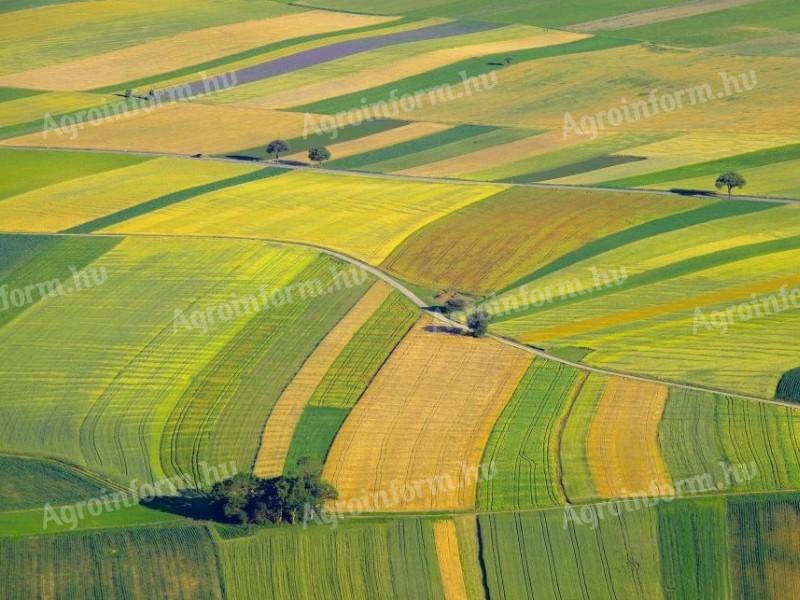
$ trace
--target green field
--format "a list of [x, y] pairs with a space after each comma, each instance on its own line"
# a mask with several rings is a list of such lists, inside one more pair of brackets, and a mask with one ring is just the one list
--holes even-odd
[[[374, 600], [783, 599], [800, 597], [800, 199], [800, 7], [796, 0], [410, 0], [378, 4], [364, 0], [103, 0], [8, 0], [0, 6], [0, 501], [0, 598]], [[714, 183], [727, 170], [747, 180], [730, 193]], [[317, 146], [331, 151], [325, 162], [307, 158]], [[266, 155], [273, 141], [285, 141], [289, 149]]]

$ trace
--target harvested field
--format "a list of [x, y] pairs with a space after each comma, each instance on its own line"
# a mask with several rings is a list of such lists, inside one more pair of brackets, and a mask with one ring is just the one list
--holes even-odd
[[391, 287], [382, 282], [376, 282], [343, 319], [328, 333], [320, 344], [309, 357], [278, 399], [270, 414], [263, 432], [260, 446], [253, 471], [260, 477], [280, 476], [284, 469], [284, 464], [296, 425], [299, 421], [304, 408], [329, 369], [357, 332], [381, 305], [391, 292]]
[[219, 107], [191, 102], [181, 102], [161, 105], [151, 111], [135, 111], [116, 117], [95, 121], [79, 130], [75, 136], [46, 136], [41, 133], [31, 134], [0, 142], [7, 145], [21, 145], [39, 147], [76, 148], [171, 153], [190, 155], [199, 153], [218, 154], [252, 146], [274, 138], [290, 138], [302, 135], [304, 128], [304, 115], [295, 113], [286, 113], [244, 108]]
[[365, 494], [373, 501], [368, 510], [397, 511], [467, 508], [474, 504], [477, 470], [491, 428], [530, 362], [525, 353], [496, 342], [429, 330], [433, 321], [422, 319], [391, 356], [345, 422], [334, 443], [325, 466], [324, 475], [338, 488], [342, 505]]
[[595, 484], [601, 497], [610, 498], [644, 495], [671, 495], [674, 491], [658, 445], [658, 428], [668, 393], [666, 386], [611, 377], [601, 398], [589, 431], [587, 452]]

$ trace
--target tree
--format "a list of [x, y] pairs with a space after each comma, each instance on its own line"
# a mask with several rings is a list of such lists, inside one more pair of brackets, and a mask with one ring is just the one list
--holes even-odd
[[266, 150], [267, 155], [275, 155], [275, 158], [277, 161], [280, 157], [280, 153], [289, 151], [289, 147], [287, 142], [281, 139], [277, 139], [272, 141], [267, 145]]
[[313, 162], [317, 162], [319, 166], [321, 163], [330, 159], [331, 155], [330, 151], [325, 147], [311, 147], [308, 152], [308, 158]]
[[472, 335], [475, 337], [482, 337], [487, 333], [490, 320], [490, 315], [485, 310], [479, 309], [470, 313], [467, 317], [467, 325], [472, 331]]
[[729, 171], [720, 175], [716, 180], [715, 187], [719, 189], [726, 187], [728, 191], [729, 199], [731, 198], [732, 188], [742, 188], [746, 185], [746, 181], [744, 177], [738, 173], [733, 171]]
[[304, 513], [319, 514], [327, 501], [338, 498], [338, 493], [331, 484], [321, 479], [318, 467], [312, 461], [300, 460], [298, 464], [298, 472], [267, 479], [262, 479], [251, 475], [239, 474], [225, 481], [215, 484], [209, 495], [215, 516], [221, 520], [242, 523], [296, 523]]

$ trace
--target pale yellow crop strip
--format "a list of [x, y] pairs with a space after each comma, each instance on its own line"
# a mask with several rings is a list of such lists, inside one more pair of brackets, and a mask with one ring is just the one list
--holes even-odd
[[0, 86], [61, 90], [86, 90], [139, 79], [212, 60], [245, 50], [292, 38], [360, 27], [391, 21], [394, 17], [382, 17], [325, 11], [306, 11], [298, 13], [208, 28], [187, 32], [127, 48], [85, 57], [65, 63], [29, 70], [0, 77]]
[[203, 169], [198, 169], [196, 163], [187, 159], [173, 158], [158, 158], [134, 165], [59, 183], [41, 188], [9, 198], [0, 203], [0, 231], [19, 231], [57, 232], [173, 192], [245, 174], [259, 169], [255, 165], [223, 163], [206, 163]]
[[258, 476], [265, 477], [279, 476], [283, 471], [286, 457], [289, 450], [294, 430], [308, 402], [322, 379], [341, 352], [359, 329], [376, 311], [391, 292], [392, 288], [384, 282], [376, 282], [347, 314], [327, 335], [306, 361], [300, 370], [281, 395], [266, 422], [253, 472]]
[[750, 297], [753, 293], [772, 292], [786, 286], [792, 286], [800, 283], [800, 275], [785, 276], [760, 282], [695, 296], [687, 297], [677, 301], [650, 306], [619, 312], [604, 316], [595, 316], [543, 329], [526, 331], [520, 337], [524, 342], [532, 341], [543, 342], [598, 330], [621, 324], [639, 321], [659, 315], [669, 314], [701, 306], [710, 306], [732, 300]]
[[673, 495], [674, 491], [658, 445], [658, 428], [667, 398], [668, 388], [663, 385], [615, 377], [610, 379], [601, 398], [590, 427], [587, 444], [589, 462], [596, 488], [601, 497], [612, 498], [651, 495]]
[[434, 539], [445, 600], [467, 600], [466, 588], [462, 569], [456, 527], [452, 520], [434, 522]]
[[245, 108], [208, 105], [194, 102], [181, 102], [165, 104], [144, 110], [134, 110], [94, 121], [84, 121], [81, 126], [56, 128], [2, 141], [1, 144], [43, 147], [154, 152], [190, 155], [200, 153], [215, 154], [255, 146], [273, 138], [292, 138], [302, 135], [304, 128], [304, 114]]
[[428, 317], [421, 319], [396, 349], [345, 422], [335, 440], [325, 466], [324, 476], [336, 486], [341, 496], [335, 507], [345, 511], [355, 503], [364, 503], [363, 510], [380, 512], [469, 508], [474, 505], [477, 476], [469, 469], [477, 469], [491, 429], [531, 361], [527, 354], [505, 344], [438, 331]]

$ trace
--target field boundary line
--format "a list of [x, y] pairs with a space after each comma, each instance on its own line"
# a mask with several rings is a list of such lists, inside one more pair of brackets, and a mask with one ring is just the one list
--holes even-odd
[[[211, 161], [238, 164], [250, 164], [290, 171], [304, 171], [334, 175], [351, 176], [387, 180], [474, 186], [499, 186], [508, 188], [519, 187], [524, 188], [587, 191], [626, 194], [647, 194], [658, 196], [686, 198], [687, 195], [671, 191], [645, 188], [612, 188], [563, 184], [527, 183], [460, 179], [456, 178], [419, 176], [391, 173], [380, 173], [354, 170], [336, 169], [306, 165], [293, 165], [263, 160], [246, 160], [221, 156], [204, 155], [198, 156], [190, 154], [150, 151], [113, 150], [96, 148], [72, 148], [0, 144], [0, 148], [46, 151], [84, 153], [117, 154], [185, 159], [197, 161]], [[780, 204], [800, 204], [800, 199], [763, 196], [750, 196], [740, 195], [730, 197], [711, 192], [704, 192], [687, 196], [729, 202], [741, 201], [762, 202]]]
[[[309, 248], [349, 263], [360, 268], [379, 279], [387, 283], [405, 296], [425, 313], [450, 326], [467, 332], [466, 325], [451, 319], [429, 305], [403, 284], [381, 269], [342, 252], [311, 243], [275, 239], [262, 237], [191, 234], [117, 233], [86, 233], [11, 231], [0, 231], [0, 235], [21, 235], [91, 237], [134, 237], [172, 239], [190, 239], [235, 240], [277, 245]], [[786, 401], [755, 396], [694, 384], [631, 373], [622, 372], [577, 362], [550, 354], [541, 349], [526, 345], [506, 337], [488, 332], [485, 337], [511, 346], [528, 353], [587, 372], [619, 377], [636, 381], [666, 385], [674, 388], [715, 394], [732, 398], [798, 410], [800, 405]]]

